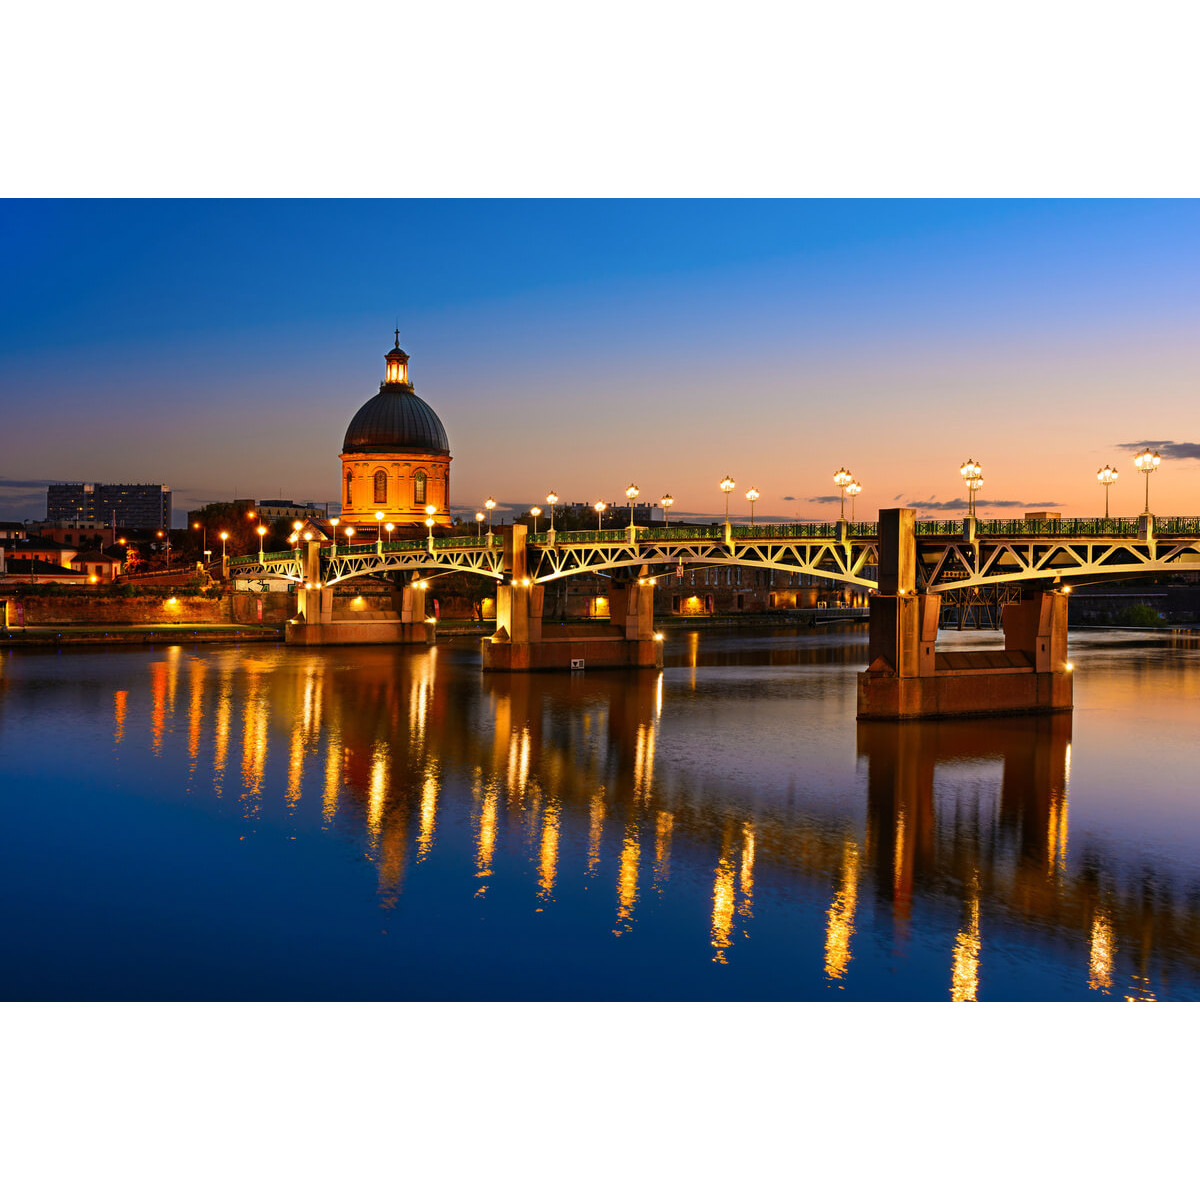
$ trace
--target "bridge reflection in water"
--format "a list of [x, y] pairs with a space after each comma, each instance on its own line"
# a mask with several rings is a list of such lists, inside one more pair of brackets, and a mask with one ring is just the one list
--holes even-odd
[[[173, 651], [148, 666], [148, 750], [154, 755], [187, 754], [188, 790], [231, 802], [248, 825], [283, 815], [356, 841], [374, 866], [380, 906], [395, 911], [413, 872], [434, 861], [483, 906], [498, 885], [525, 887], [534, 911], [547, 911], [568, 887], [606, 895], [611, 936], [626, 937], [652, 904], [653, 920], [672, 910], [675, 892], [707, 878], [704, 912], [685, 905], [717, 968], [729, 968], [753, 941], [764, 902], [773, 920], [818, 896], [824, 931], [822, 954], [808, 968], [833, 990], [851, 985], [867, 940], [902, 960], [914, 943], [941, 937], [947, 966], [942, 994], [961, 1000], [977, 999], [1001, 971], [1015, 971], [1012, 946], [1031, 942], [1078, 968], [1079, 983], [1099, 996], [1153, 998], [1163, 974], [1194, 978], [1200, 970], [1200, 907], [1194, 890], [1182, 900], [1108, 846], [1069, 856], [1072, 715], [858, 727], [854, 737], [866, 794], [842, 804], [784, 804], [738, 795], [662, 744], [671, 704], [684, 712], [701, 666], [757, 660], [853, 669], [862, 646], [788, 642], [706, 655], [697, 636], [682, 646], [681, 669], [628, 676], [481, 675], [443, 648], [408, 651], [379, 647], [312, 654], [252, 649], [211, 653]], [[128, 685], [110, 693], [113, 743], [127, 749], [138, 689]], [[686, 885], [672, 877], [682, 863]]]

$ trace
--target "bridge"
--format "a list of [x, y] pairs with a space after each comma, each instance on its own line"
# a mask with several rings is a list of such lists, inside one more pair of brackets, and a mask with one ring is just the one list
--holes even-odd
[[[1143, 517], [1131, 518], [913, 521], [916, 550], [916, 587], [923, 592], [944, 593], [987, 585], [1080, 581], [1181, 571], [1200, 571], [1200, 517]], [[802, 573], [877, 592], [880, 522], [642, 527], [526, 534], [526, 565], [531, 585], [542, 585], [568, 576], [628, 569], [735, 565]], [[292, 550], [229, 559], [229, 574], [235, 578], [282, 578], [299, 585], [331, 587], [365, 576], [415, 573], [422, 577], [458, 572], [487, 576], [502, 584], [514, 577], [506, 533], [353, 544], [343, 548], [317, 538]]]
[[[483, 642], [484, 668], [495, 670], [563, 670], [583, 666], [661, 666], [661, 635], [652, 630], [655, 574], [682, 568], [728, 565], [801, 573], [856, 587], [871, 594], [870, 666], [859, 680], [859, 719], [889, 719], [1070, 709], [1072, 692], [1066, 633], [1067, 596], [1073, 583], [1200, 570], [1200, 517], [1101, 518], [917, 521], [913, 509], [889, 509], [870, 522], [645, 527], [529, 533], [522, 524], [467, 537], [337, 545], [318, 531], [292, 551], [232, 558], [228, 565], [232, 578], [283, 578], [296, 585], [300, 609], [287, 638], [307, 644], [361, 641], [427, 641], [431, 635], [424, 607], [429, 582], [442, 574], [467, 573], [493, 578], [497, 585], [497, 633]], [[1017, 601], [1005, 606], [1005, 651], [946, 654], [935, 649], [942, 598], [977, 594], [994, 588]], [[607, 576], [610, 608], [609, 636], [542, 631], [542, 592], [548, 582], [593, 572]], [[403, 578], [400, 620], [386, 630], [379, 624], [334, 619], [336, 587], [358, 578], [378, 575]]]

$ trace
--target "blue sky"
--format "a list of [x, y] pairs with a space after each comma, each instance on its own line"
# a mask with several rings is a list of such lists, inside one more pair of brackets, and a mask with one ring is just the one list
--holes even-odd
[[1152, 483], [1158, 511], [1198, 512], [1195, 405], [1200, 358], [1200, 208], [1193, 202], [1001, 201], [4, 201], [0, 220], [0, 516], [43, 516], [44, 479], [151, 480], [175, 487], [177, 509], [230, 495], [335, 498], [341, 433], [357, 408], [375, 392], [397, 322], [417, 390], [443, 418], [452, 442], [455, 506], [472, 509], [487, 495], [522, 508], [555, 487], [566, 499], [616, 498], [632, 480], [647, 494], [672, 491], [678, 513], [719, 511], [717, 481], [727, 473], [760, 490], [759, 516], [828, 516], [831, 474], [844, 464], [864, 482], [860, 511], [900, 502], [944, 506], [958, 500], [958, 464], [970, 455], [986, 465], [981, 511], [1052, 502], [1078, 514], [1103, 508], [1094, 473], [1107, 460], [1122, 469], [1113, 510], [1141, 508], [1126, 445], [1150, 439], [1181, 444]]

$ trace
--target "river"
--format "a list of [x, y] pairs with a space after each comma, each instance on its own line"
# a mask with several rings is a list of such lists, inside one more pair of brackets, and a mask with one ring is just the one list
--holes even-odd
[[[8, 652], [0, 659], [0, 885], [4, 897], [3, 998], [11, 1000], [739, 1000], [1160, 1000], [1200, 998], [1200, 822], [1194, 749], [1200, 720], [1200, 648], [1097, 631], [1072, 634], [1076, 711], [1057, 717], [857, 726], [854, 677], [866, 664], [866, 631], [862, 628], [669, 631], [662, 673], [484, 676], [476, 641], [448, 640], [433, 648], [348, 647], [311, 651], [268, 645]], [[995, 645], [995, 635], [949, 633], [946, 645]]]

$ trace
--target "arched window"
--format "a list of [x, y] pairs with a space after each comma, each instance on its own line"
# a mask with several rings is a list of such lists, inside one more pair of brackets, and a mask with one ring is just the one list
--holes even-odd
[[424, 507], [426, 503], [426, 491], [427, 477], [424, 471], [418, 470], [413, 477], [414, 483], [414, 506]]
[[387, 501], [387, 472], [381, 469], [375, 472], [374, 477], [374, 502], [377, 504], [385, 504]]
[[351, 507], [353, 503], [352, 486], [353, 480], [353, 476], [351, 472], [347, 472], [345, 479], [345, 503], [347, 507]]

